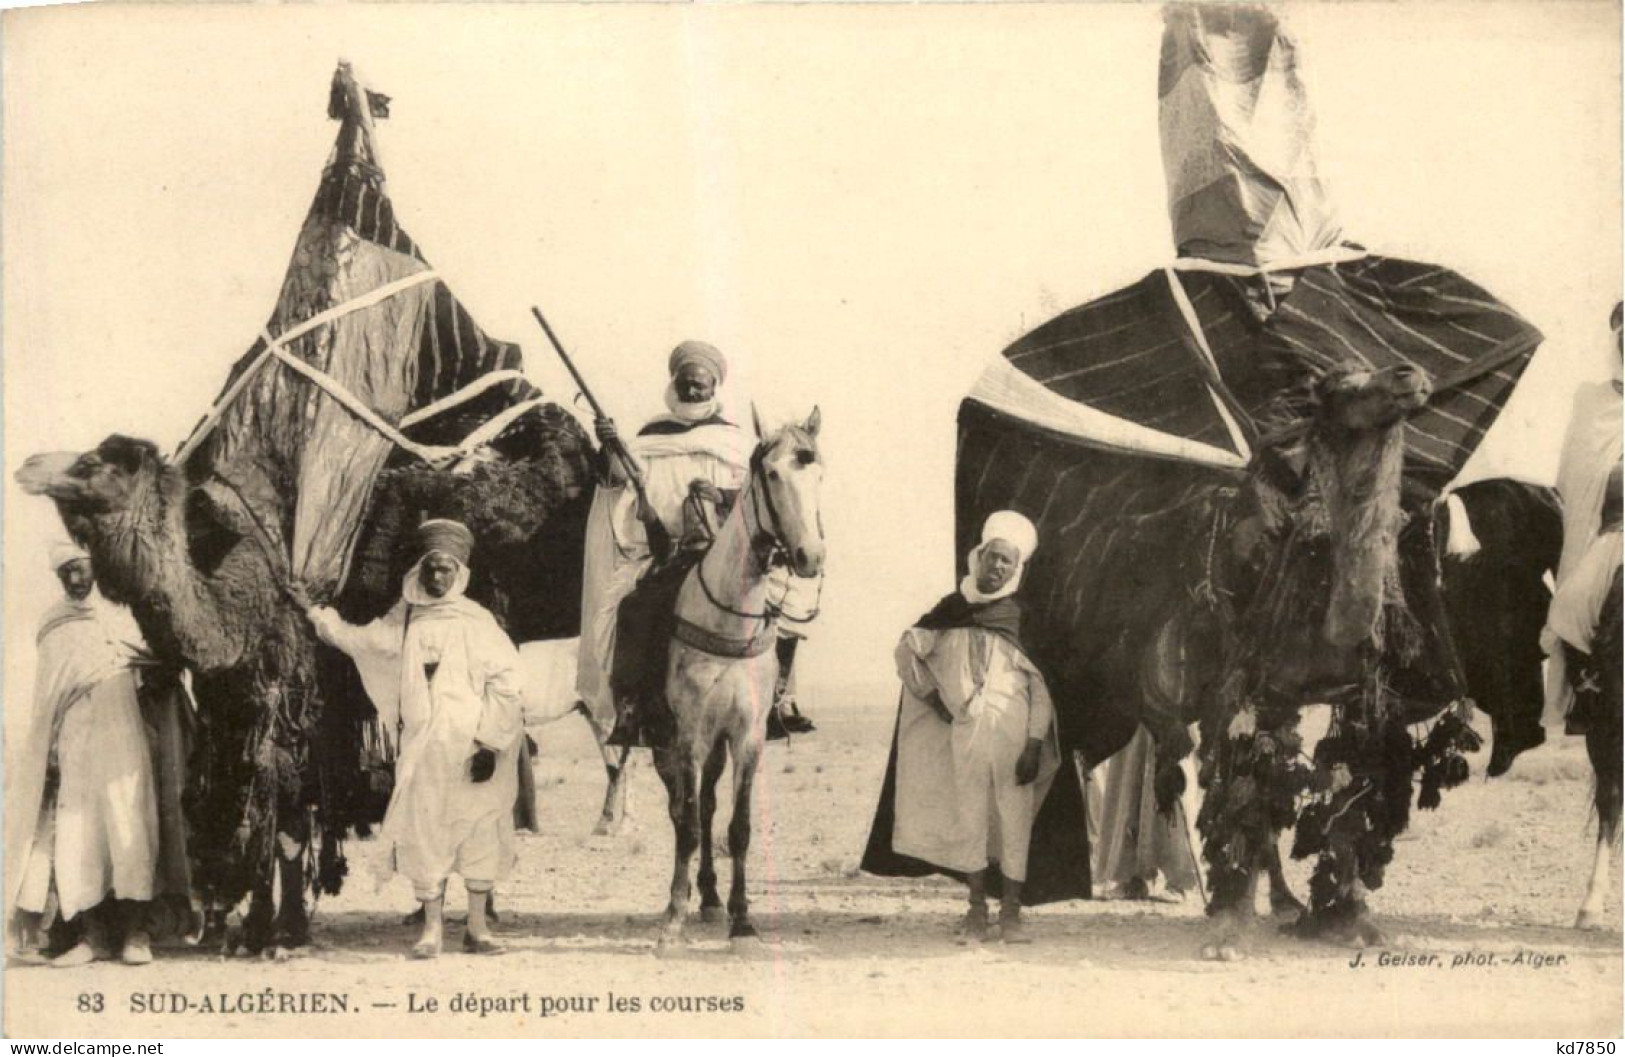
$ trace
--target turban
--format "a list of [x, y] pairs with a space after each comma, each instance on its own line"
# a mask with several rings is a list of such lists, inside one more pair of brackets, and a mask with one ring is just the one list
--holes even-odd
[[671, 353], [668, 364], [669, 374], [674, 377], [685, 364], [697, 364], [708, 369], [719, 385], [725, 380], [727, 369], [726, 360], [720, 351], [708, 343], [690, 340], [679, 344]]
[[49, 550], [50, 569], [54, 574], [64, 566], [76, 561], [83, 560], [87, 561], [91, 558], [84, 549], [71, 542], [62, 541], [52, 544]]
[[1000, 539], [1016, 547], [1020, 553], [1022, 562], [1029, 560], [1037, 546], [1037, 532], [1031, 521], [1024, 516], [1013, 511], [1006, 510], [996, 512], [989, 516], [984, 524], [981, 541], [984, 546], [993, 540]]
[[437, 551], [452, 557], [464, 565], [468, 565], [474, 544], [474, 537], [468, 528], [459, 522], [448, 519], [434, 519], [423, 522], [418, 529], [418, 537], [420, 552], [425, 555]]

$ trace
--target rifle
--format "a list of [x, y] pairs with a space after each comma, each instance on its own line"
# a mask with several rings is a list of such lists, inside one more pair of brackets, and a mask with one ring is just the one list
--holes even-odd
[[[538, 307], [532, 306], [531, 311], [550, 341], [553, 347], [597, 418], [608, 417]], [[651, 509], [641, 474], [624, 443], [618, 439], [604, 445], [621, 464], [638, 495], [644, 509]]]

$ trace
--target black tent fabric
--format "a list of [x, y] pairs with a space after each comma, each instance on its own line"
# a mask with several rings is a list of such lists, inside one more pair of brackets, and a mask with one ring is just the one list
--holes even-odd
[[1059, 315], [1011, 345], [960, 407], [956, 481], [956, 553], [963, 556], [977, 541], [985, 516], [1002, 508], [1022, 512], [1038, 526], [1040, 545], [1021, 589], [1033, 655], [1051, 682], [1063, 747], [1080, 751], [1091, 766], [1117, 752], [1132, 736], [1137, 718], [1113, 704], [1132, 692], [1118, 652], [1144, 630], [1135, 623], [1150, 597], [1170, 588], [1169, 567], [1203, 547], [1207, 519], [1197, 514], [1217, 481], [1237, 478], [1263, 439], [1300, 423], [1312, 383], [1334, 369], [1410, 364], [1432, 378], [1435, 394], [1405, 429], [1407, 502], [1413, 509], [1434, 497], [1454, 478], [1500, 412], [1542, 338], [1536, 329], [1481, 288], [1437, 265], [1371, 255], [1294, 271], [1290, 290], [1276, 295], [1259, 278], [1211, 271], [1154, 271], [1139, 282]]

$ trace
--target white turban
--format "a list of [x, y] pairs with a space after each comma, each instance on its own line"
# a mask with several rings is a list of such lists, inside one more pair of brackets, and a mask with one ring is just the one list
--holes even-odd
[[[966, 599], [974, 604], [984, 604], [1013, 595], [1020, 586], [1025, 567], [1037, 545], [1037, 532], [1031, 521], [1019, 513], [1006, 510], [991, 514], [984, 523], [980, 544], [971, 551], [968, 557], [968, 572], [961, 582], [960, 591]], [[1020, 565], [1003, 587], [990, 594], [984, 594], [976, 587], [976, 570], [983, 551], [994, 540], [1002, 540], [1019, 550]]]
[[1000, 539], [1018, 548], [1023, 565], [1030, 559], [1037, 546], [1037, 530], [1029, 519], [1015, 511], [1003, 510], [991, 514], [984, 523], [981, 539], [983, 546], [995, 539]]
[[50, 568], [53, 573], [57, 572], [64, 566], [75, 561], [91, 559], [89, 554], [82, 548], [72, 542], [60, 541], [51, 545], [49, 549]]

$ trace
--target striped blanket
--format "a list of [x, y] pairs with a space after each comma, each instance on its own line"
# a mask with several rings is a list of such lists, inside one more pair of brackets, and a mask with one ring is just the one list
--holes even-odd
[[1008, 348], [960, 407], [956, 474], [956, 552], [968, 553], [988, 512], [1011, 507], [1034, 519], [1042, 541], [1022, 589], [1033, 651], [1054, 684], [1063, 743], [1097, 762], [1125, 745], [1136, 727], [1133, 715], [1112, 706], [1133, 689], [1117, 661], [1147, 599], [1167, 593], [1178, 564], [1212, 543], [1203, 511], [1216, 483], [1236, 479], [1269, 438], [1302, 425], [1312, 384], [1335, 367], [1411, 364], [1434, 380], [1435, 395], [1405, 428], [1407, 505], [1424, 505], [1451, 481], [1492, 425], [1542, 337], [1530, 324], [1478, 287], [1446, 268], [1374, 255], [1341, 263], [1305, 268], [1272, 308], [1260, 282], [1207, 271], [1159, 272], [1044, 323]]
[[[343, 584], [373, 482], [396, 449], [393, 442], [308, 376], [264, 357], [268, 338], [277, 339], [325, 312], [332, 319], [281, 343], [290, 357], [324, 375], [358, 405], [420, 444], [453, 444], [502, 411], [539, 394], [520, 374], [522, 359], [518, 345], [489, 338], [426, 261], [395, 215], [374, 145], [372, 119], [387, 111], [341, 66], [334, 79], [330, 115], [342, 121], [337, 140], [300, 233], [274, 310], [260, 337], [234, 366], [222, 396], [232, 393], [247, 371], [253, 373], [186, 464], [194, 481], [226, 480], [254, 509], [281, 512], [266, 524], [273, 531], [292, 531], [286, 542], [292, 575], [321, 594], [336, 592]], [[448, 412], [409, 426], [411, 415], [494, 374], [501, 379]], [[369, 303], [386, 286], [394, 292]]]

